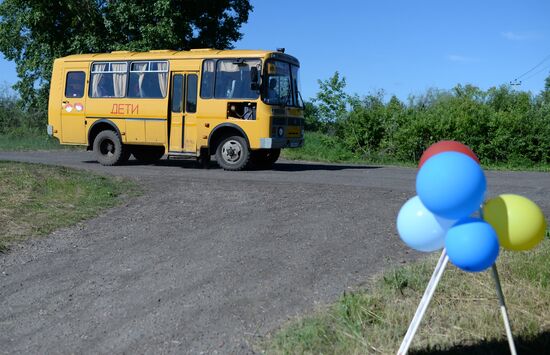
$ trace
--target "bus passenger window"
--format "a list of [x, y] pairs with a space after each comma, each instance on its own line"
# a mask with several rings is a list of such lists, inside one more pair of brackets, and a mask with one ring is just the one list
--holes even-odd
[[168, 62], [164, 61], [147, 61], [145, 62], [133, 62], [130, 67], [129, 90], [128, 97], [135, 98], [165, 98], [167, 93], [168, 69]]
[[232, 59], [228, 60], [218, 60], [216, 68], [216, 73], [214, 97], [220, 99], [257, 99], [259, 95], [258, 90], [251, 90], [251, 67], [260, 67], [260, 60], [256, 59]]
[[173, 79], [172, 90], [172, 106], [171, 111], [175, 113], [178, 113], [182, 112], [183, 90], [183, 76], [180, 74], [176, 74], [178, 75], [174, 75]]
[[65, 93], [65, 98], [82, 98], [84, 94], [85, 77], [85, 73], [81, 71], [76, 72], [69, 72], [67, 73]]
[[118, 98], [126, 96], [127, 68], [127, 62], [99, 62], [93, 64], [92, 67], [89, 92], [89, 96], [93, 98], [106, 98], [113, 97]]
[[215, 60], [205, 60], [203, 64], [203, 68], [201, 80], [201, 98], [207, 99], [213, 97], [214, 85], [214, 74]]

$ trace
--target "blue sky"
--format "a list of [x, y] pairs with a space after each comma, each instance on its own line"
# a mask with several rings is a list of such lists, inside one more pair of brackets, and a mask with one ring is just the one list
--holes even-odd
[[[302, 89], [304, 98], [314, 96], [318, 89], [317, 79], [327, 79], [337, 70], [346, 77], [350, 93], [364, 94], [381, 89], [405, 100], [410, 94], [422, 94], [429, 88], [450, 89], [458, 83], [470, 83], [484, 88], [507, 83], [524, 73], [550, 55], [550, 1], [542, 0], [493, 1], [473, 0], [449, 1], [442, 0], [410, 1], [367, 1], [351, 0], [325, 1], [253, 0], [254, 11], [243, 29], [244, 37], [236, 46], [240, 48], [268, 48], [285, 47], [287, 51], [300, 59], [302, 68]], [[524, 77], [529, 76], [546, 67], [544, 71], [524, 82], [519, 88], [538, 93], [544, 86], [544, 79], [550, 72], [550, 57], [544, 64]]]
[[[546, 59], [541, 65], [523, 77], [522, 85], [517, 88], [538, 93], [544, 87], [544, 79], [550, 72], [550, 1], [517, 0], [513, 1], [478, 0], [372, 1], [347, 0], [329, 1], [251, 0], [254, 7], [247, 24], [242, 27], [243, 39], [235, 44], [238, 49], [272, 49], [284, 46], [288, 52], [301, 60], [303, 98], [312, 98], [318, 90], [317, 80], [329, 78], [336, 70], [347, 78], [347, 92], [363, 95], [382, 89], [388, 95], [395, 94], [404, 101], [410, 95], [420, 95], [430, 88], [449, 89], [458, 84], [470, 83], [484, 89], [508, 83]], [[0, 83], [12, 84], [17, 80], [14, 64], [2, 59], [0, 61]]]

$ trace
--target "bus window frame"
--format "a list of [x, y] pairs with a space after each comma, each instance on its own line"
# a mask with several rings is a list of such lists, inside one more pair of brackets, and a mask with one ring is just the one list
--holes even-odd
[[[108, 74], [121, 73], [125, 73], [129, 79], [128, 69], [129, 71], [129, 61], [92, 61], [90, 64], [90, 70], [89, 68], [90, 75], [88, 87], [88, 98], [93, 99], [122, 99], [127, 97], [128, 88], [129, 88], [128, 82], [126, 83], [125, 94], [126, 95], [118, 97], [112, 96], [100, 96], [98, 97], [92, 96], [93, 90], [92, 86], [93, 84], [93, 80], [94, 74], [99, 73]], [[108, 71], [98, 72], [93, 70], [95, 64], [108, 64], [112, 69], [112, 64], [126, 64], [126, 71], [111, 71], [113, 70]]]
[[[68, 69], [66, 72], [64, 86], [64, 90], [63, 95], [64, 98], [73, 99], [80, 99], [85, 97], [86, 89], [86, 79], [87, 79], [85, 70], [72, 70]], [[84, 74], [84, 76], [82, 88], [82, 95], [80, 96], [67, 96], [68, 82], [69, 75], [73, 73], [80, 73]]]
[[[225, 61], [232, 61], [234, 62], [238, 60], [248, 61], [251, 60], [258, 60], [263, 69], [260, 72], [263, 72], [264, 63], [264, 59], [261, 57], [230, 57], [226, 58], [205, 58], [201, 64], [201, 74], [200, 79], [199, 97], [204, 100], [211, 100], [209, 99], [218, 100], [223, 100], [228, 101], [235, 100], [254, 101], [261, 100], [261, 89], [258, 93], [257, 98], [215, 98], [215, 91], [217, 80], [217, 74], [218, 62], [222, 60]], [[214, 74], [212, 90], [212, 95], [209, 97], [203, 97], [202, 90], [202, 79], [204, 72], [204, 63], [209, 60], [214, 61]]]
[[[160, 98], [156, 98], [144, 97], [142, 98], [130, 97], [128, 95], [130, 83], [130, 70], [132, 63], [139, 62], [164, 62], [168, 63], [168, 67], [167, 72], [169, 78], [171, 73], [170, 69], [171, 65], [170, 60], [166, 59], [157, 59], [153, 60], [134, 60], [104, 61], [106, 60], [92, 61], [90, 64], [89, 70], [90, 76], [88, 86], [88, 93], [87, 98], [94, 99], [124, 99], [137, 100], [135, 99], [144, 100], [164, 100], [169, 97], [169, 93], [170, 85], [168, 79], [167, 88], [167, 93], [164, 97]], [[127, 74], [127, 79], [125, 96], [121, 97], [91, 97], [92, 74], [94, 73], [92, 70], [94, 64], [105, 64], [110, 63], [118, 64], [127, 63], [127, 69], [125, 73]], [[123, 73], [119, 71], [115, 73]]]
[[[170, 84], [169, 86], [170, 66], [170, 60], [163, 60], [159, 59], [157, 60], [141, 60], [129, 61], [128, 74], [127, 89], [125, 97], [129, 99], [144, 99], [163, 100], [167, 98], [169, 94]], [[167, 71], [159, 70], [151, 70], [143, 71], [143, 73], [167, 73], [166, 95], [159, 97], [132, 97], [128, 96], [130, 84], [130, 77], [131, 73], [137, 73], [141, 72], [130, 69], [134, 63], [139, 64], [147, 63], [149, 68], [152, 65], [150, 64], [155, 62], [157, 63], [160, 62], [167, 63]]]

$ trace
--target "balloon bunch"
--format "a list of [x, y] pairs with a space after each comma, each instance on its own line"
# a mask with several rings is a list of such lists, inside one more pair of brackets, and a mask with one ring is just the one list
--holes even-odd
[[[473, 272], [479, 272], [491, 266], [497, 259], [500, 246], [508, 250], [520, 251], [533, 248], [545, 237], [546, 221], [539, 207], [527, 198], [517, 195], [505, 194], [489, 200], [484, 204], [486, 189], [486, 179], [477, 157], [467, 146], [455, 141], [440, 141], [427, 149], [421, 157], [416, 182], [417, 195], [406, 202], [399, 212], [397, 219], [397, 227], [400, 237], [408, 246], [419, 251], [431, 252], [444, 247], [451, 262], [462, 270]], [[474, 213], [479, 211], [480, 217], [473, 217]]]

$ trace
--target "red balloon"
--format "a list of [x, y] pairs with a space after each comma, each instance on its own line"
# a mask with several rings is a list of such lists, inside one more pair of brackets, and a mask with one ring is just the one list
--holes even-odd
[[419, 168], [431, 157], [437, 154], [449, 151], [452, 151], [462, 153], [470, 157], [475, 160], [478, 164], [480, 163], [478, 158], [472, 150], [467, 146], [459, 142], [455, 141], [440, 141], [430, 146], [431, 147], [425, 150], [420, 159], [419, 164]]

